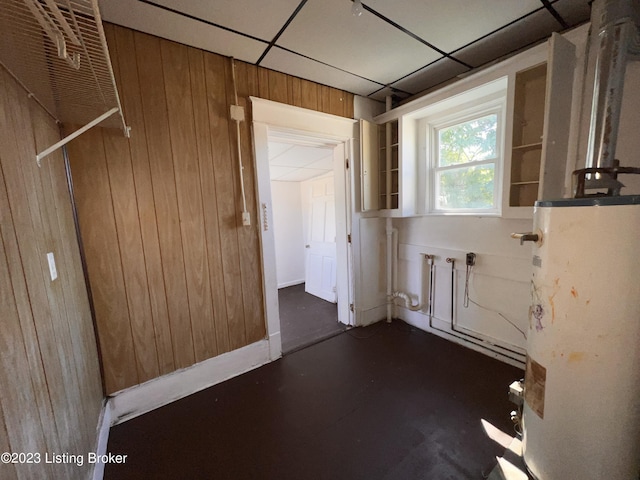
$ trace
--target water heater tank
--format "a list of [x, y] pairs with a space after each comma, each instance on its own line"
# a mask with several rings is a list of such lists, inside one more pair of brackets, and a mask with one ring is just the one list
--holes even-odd
[[523, 456], [530, 473], [539, 480], [637, 480], [640, 476], [640, 195], [537, 202], [534, 216], [534, 229], [541, 233], [541, 240], [534, 247], [525, 382], [525, 404], [523, 408]]

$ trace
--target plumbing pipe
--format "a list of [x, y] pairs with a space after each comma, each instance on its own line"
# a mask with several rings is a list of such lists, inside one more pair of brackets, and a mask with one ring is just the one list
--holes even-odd
[[475, 345], [484, 347], [488, 350], [501, 355], [507, 358], [520, 362], [521, 360], [511, 355], [521, 353], [501, 346], [482, 338], [466, 333], [455, 328], [454, 316], [455, 274], [455, 259], [451, 258], [447, 258], [447, 263], [451, 264], [451, 313], [450, 326], [451, 330], [447, 331], [434, 325], [432, 320], [435, 316], [435, 310], [433, 306], [435, 300], [434, 295], [435, 290], [433, 287], [435, 272], [434, 255], [425, 255], [425, 259], [429, 262], [429, 285], [428, 300], [429, 304], [428, 313], [428, 318], [429, 326], [432, 330], [436, 330], [456, 338]]
[[391, 324], [393, 313], [393, 240], [393, 234], [392, 219], [387, 217], [386, 222], [386, 276], [387, 311], [386, 322]]
[[[419, 311], [423, 309], [425, 305], [423, 303], [424, 281], [424, 267], [422, 264], [420, 267], [420, 273], [419, 292], [417, 301], [416, 305], [411, 298], [410, 294], [400, 291], [396, 291], [396, 284], [394, 278], [394, 290], [392, 294], [393, 302], [397, 298], [402, 299], [406, 308], [412, 311]], [[424, 254], [424, 260], [428, 260], [431, 255]], [[397, 271], [397, 261], [396, 264], [396, 268], [394, 272]], [[393, 229], [397, 233], [397, 229]], [[397, 246], [397, 239], [396, 244]]]

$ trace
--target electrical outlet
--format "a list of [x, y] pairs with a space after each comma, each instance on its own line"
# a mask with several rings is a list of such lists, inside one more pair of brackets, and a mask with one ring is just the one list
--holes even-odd
[[471, 252], [470, 252], [466, 254], [466, 265], [469, 266], [474, 266], [475, 264], [476, 254]]
[[242, 213], [242, 220], [243, 226], [249, 226], [251, 225], [250, 214], [248, 211]]
[[58, 276], [55, 260], [53, 252], [50, 252], [46, 254], [50, 271], [51, 281], [55, 281]]

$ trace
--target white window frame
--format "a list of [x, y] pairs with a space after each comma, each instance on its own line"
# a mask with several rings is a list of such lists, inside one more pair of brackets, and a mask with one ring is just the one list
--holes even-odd
[[[424, 200], [425, 213], [429, 215], [465, 215], [488, 216], [502, 216], [503, 176], [505, 161], [506, 102], [507, 89], [457, 105], [453, 100], [451, 108], [439, 108], [438, 112], [420, 119], [418, 123], [420, 150], [422, 154], [421, 161], [425, 167], [424, 173], [426, 180], [427, 191]], [[437, 167], [438, 153], [437, 130], [485, 116], [490, 114], [497, 114], [496, 149], [496, 158], [492, 159], [444, 167]], [[494, 163], [494, 207], [487, 209], [472, 208], [462, 209], [436, 209], [436, 172], [451, 169], [477, 166], [489, 163]]]

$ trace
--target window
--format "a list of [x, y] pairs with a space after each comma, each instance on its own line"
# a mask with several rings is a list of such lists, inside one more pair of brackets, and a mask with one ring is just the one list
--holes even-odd
[[432, 136], [434, 148], [432, 173], [433, 182], [432, 211], [497, 211], [497, 184], [499, 180], [496, 175], [498, 160], [498, 131], [499, 117], [498, 112], [491, 112], [462, 120], [456, 119], [453, 124], [449, 122], [441, 126], [434, 127]]

